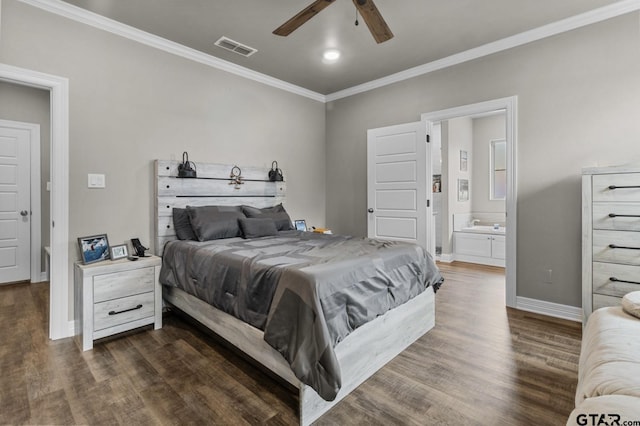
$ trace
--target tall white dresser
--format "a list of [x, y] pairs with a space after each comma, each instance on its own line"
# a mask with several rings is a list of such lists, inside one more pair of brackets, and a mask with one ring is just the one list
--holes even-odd
[[628, 292], [640, 290], [640, 165], [590, 168], [583, 169], [582, 186], [582, 217], [583, 243], [582, 252], [583, 266], [582, 279], [583, 323], [584, 325], [591, 312], [601, 307], [619, 305], [623, 296]]

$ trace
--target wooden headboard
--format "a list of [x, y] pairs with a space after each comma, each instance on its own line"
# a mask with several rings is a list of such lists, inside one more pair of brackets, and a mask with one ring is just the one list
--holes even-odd
[[[160, 160], [155, 160], [154, 164], [155, 186], [155, 253], [161, 257], [165, 242], [177, 239], [174, 228], [172, 211], [174, 207], [213, 205], [247, 205], [261, 208], [273, 206], [283, 202], [285, 198], [286, 188], [285, 182], [272, 182], [267, 179], [269, 168], [247, 167], [226, 164], [196, 163], [197, 178], [178, 178], [178, 165], [182, 162], [175, 160], [168, 161]], [[238, 184], [236, 179], [231, 178], [232, 170], [241, 171], [242, 183]]]

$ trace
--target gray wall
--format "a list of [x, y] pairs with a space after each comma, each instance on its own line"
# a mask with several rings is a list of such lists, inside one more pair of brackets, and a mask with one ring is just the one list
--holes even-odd
[[[40, 139], [41, 209], [41, 247], [49, 246], [50, 238], [49, 226], [50, 206], [49, 192], [45, 188], [50, 175], [50, 121], [49, 92], [29, 87], [0, 82], [0, 119], [31, 123], [40, 125]], [[41, 270], [44, 271], [45, 259], [44, 249], [42, 248], [42, 261]]]
[[[153, 159], [179, 158], [185, 149], [193, 161], [263, 166], [266, 174], [273, 160], [277, 160], [287, 181], [287, 209], [293, 218], [305, 218], [310, 226], [325, 226], [325, 111], [321, 103], [232, 75], [49, 13], [13, 0], [3, 0], [2, 7], [0, 37], [0, 62], [69, 78], [70, 96], [70, 236], [69, 252], [72, 260], [78, 259], [76, 237], [107, 232], [111, 244], [123, 243], [133, 237], [139, 237], [143, 243], [152, 245], [153, 221]], [[102, 173], [106, 175], [106, 189], [87, 189], [87, 173]]]
[[[337, 232], [366, 236], [366, 129], [420, 120], [420, 114], [513, 95], [518, 95], [518, 223], [517, 295], [574, 306], [581, 306], [581, 196], [580, 177], [582, 167], [640, 161], [640, 48], [639, 13], [634, 13], [623, 16], [523, 46], [327, 104], [327, 223]], [[543, 268], [553, 269], [554, 284], [543, 284], [540, 279]]]

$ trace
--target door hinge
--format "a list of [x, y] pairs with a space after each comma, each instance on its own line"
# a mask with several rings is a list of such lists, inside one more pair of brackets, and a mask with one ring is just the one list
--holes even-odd
[[427, 207], [430, 207], [430, 201], [431, 200], [427, 199]]
[[428, 133], [426, 136], [426, 142], [429, 143], [430, 143], [430, 136]]

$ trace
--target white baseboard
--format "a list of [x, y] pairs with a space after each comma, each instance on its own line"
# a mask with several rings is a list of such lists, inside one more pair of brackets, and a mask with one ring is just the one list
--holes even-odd
[[76, 322], [72, 320], [68, 322], [68, 337], [70, 337], [75, 336], [76, 324]]
[[437, 261], [445, 263], [452, 263], [454, 260], [453, 255], [449, 253], [450, 254], [444, 254], [436, 255], [435, 258]]
[[518, 309], [526, 311], [574, 321], [578, 322], [582, 322], [582, 308], [533, 299], [518, 296], [516, 299], [516, 309]]
[[459, 254], [453, 254], [452, 257], [452, 261], [457, 261], [469, 263], [480, 264], [484, 265], [500, 267], [504, 268], [506, 264], [506, 259], [498, 259], [478, 256], [474, 256]]

